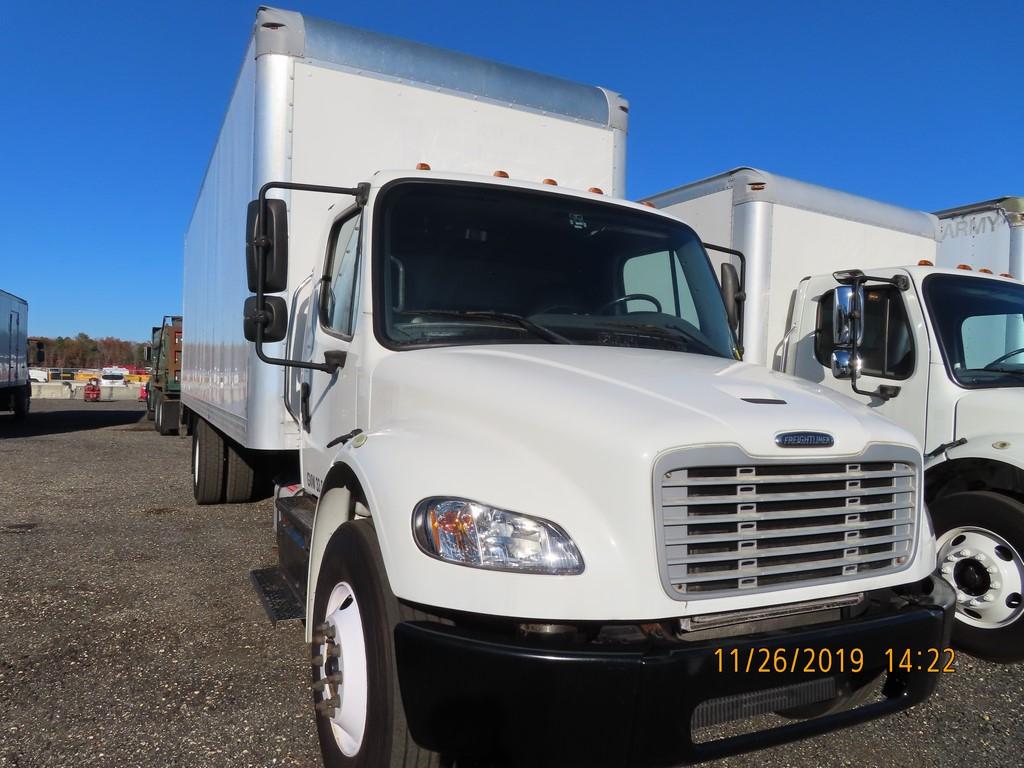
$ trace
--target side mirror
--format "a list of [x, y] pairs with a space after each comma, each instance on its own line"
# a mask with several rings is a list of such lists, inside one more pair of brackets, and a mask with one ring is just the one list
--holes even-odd
[[721, 292], [730, 326], [738, 333], [740, 320], [740, 306], [746, 297], [741, 288], [740, 281], [736, 268], [728, 261], [721, 264]]
[[840, 285], [833, 290], [833, 342], [836, 347], [847, 347], [860, 344], [863, 338], [862, 309], [864, 305], [864, 294], [862, 286]]
[[[283, 200], [272, 198], [266, 200], [268, 217], [266, 228], [269, 247], [262, 249], [265, 259], [264, 268], [263, 291], [269, 293], [284, 291], [287, 286], [288, 235], [287, 220], [287, 206]], [[258, 271], [259, 264], [257, 257], [260, 252], [254, 245], [254, 241], [259, 235], [259, 200], [252, 200], [248, 206], [246, 229], [246, 258], [248, 289], [254, 293], [259, 290]]]
[[37, 340], [36, 345], [36, 362], [40, 364], [44, 362], [45, 358], [45, 350], [43, 342]]
[[861, 366], [861, 361], [859, 357], [854, 358], [851, 350], [845, 349], [837, 349], [832, 352], [830, 361], [832, 374], [836, 379], [849, 379], [853, 377], [854, 372], [859, 373]]
[[246, 341], [255, 342], [257, 338], [257, 329], [262, 324], [264, 329], [263, 334], [263, 342], [268, 343], [281, 341], [286, 337], [288, 324], [287, 307], [284, 297], [276, 296], [264, 296], [264, 315], [260, 317], [257, 308], [257, 296], [250, 296], [245, 300], [244, 307], [243, 330]]

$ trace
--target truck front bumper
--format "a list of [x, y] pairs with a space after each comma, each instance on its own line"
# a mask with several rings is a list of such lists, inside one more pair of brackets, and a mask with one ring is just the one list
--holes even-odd
[[[949, 645], [955, 595], [944, 581], [931, 577], [927, 594], [909, 602], [889, 592], [869, 594], [870, 607], [863, 615], [843, 621], [732, 638], [642, 647], [590, 644], [578, 649], [550, 649], [528, 641], [499, 640], [483, 632], [433, 623], [409, 622], [396, 626], [396, 654], [402, 698], [411, 732], [421, 746], [474, 763], [533, 766], [666, 766], [697, 762], [807, 737], [893, 713], [923, 701], [934, 689], [939, 674], [927, 671], [934, 654]], [[821, 694], [843, 696], [870, 683], [874, 698], [850, 708], [821, 706]], [[770, 712], [807, 706], [816, 697], [825, 714], [805, 720], [781, 720]], [[787, 660], [785, 671], [756, 672], [766, 655]], [[832, 661], [832, 673], [802, 671], [812, 652], [820, 665]], [[854, 675], [850, 659], [854, 648], [862, 653], [863, 669]], [[800, 651], [798, 668], [790, 672], [792, 653]], [[904, 657], [912, 660], [910, 671], [897, 667]], [[749, 717], [776, 720], [766, 728]], [[739, 733], [737, 726], [746, 722], [755, 727]], [[844, 649], [841, 674], [839, 649]]]

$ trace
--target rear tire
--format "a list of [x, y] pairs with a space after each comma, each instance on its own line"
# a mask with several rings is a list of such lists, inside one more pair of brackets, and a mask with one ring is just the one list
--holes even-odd
[[1024, 587], [1024, 504], [1003, 494], [986, 491], [969, 491], [941, 497], [930, 504], [937, 542], [938, 564], [941, 574], [957, 591], [956, 619], [953, 631], [953, 644], [984, 660], [1008, 663], [1024, 660], [1024, 606], [1021, 593]]
[[161, 394], [156, 402], [155, 427], [159, 434], [164, 436], [175, 434], [178, 429], [178, 401], [169, 399], [165, 396]]
[[250, 452], [229, 441], [226, 446], [226, 471], [225, 502], [230, 503], [248, 503], [256, 499], [257, 474], [254, 468], [253, 458]]
[[[374, 528], [369, 520], [353, 520], [341, 526], [328, 545], [318, 578], [313, 612], [314, 627], [329, 622], [335, 627], [335, 638], [342, 657], [312, 667], [312, 679], [315, 684], [335, 669], [327, 667], [335, 662], [344, 675], [340, 684], [328, 684], [322, 692], [313, 691], [314, 704], [322, 707], [325, 700], [335, 698], [341, 703], [333, 718], [321, 709], [314, 710], [324, 768], [436, 768], [440, 763], [440, 755], [420, 748], [413, 740], [406, 721], [398, 682], [394, 644], [394, 628], [401, 620], [413, 617], [412, 610], [399, 602], [389, 587]], [[314, 639], [313, 654], [327, 656], [328, 639]]]
[[224, 501], [225, 475], [225, 440], [208, 422], [200, 419], [195, 427], [192, 448], [192, 477], [195, 502], [200, 505], [218, 504]]
[[22, 420], [26, 418], [29, 411], [30, 403], [31, 385], [30, 384], [17, 388], [13, 395], [13, 416], [15, 420]]

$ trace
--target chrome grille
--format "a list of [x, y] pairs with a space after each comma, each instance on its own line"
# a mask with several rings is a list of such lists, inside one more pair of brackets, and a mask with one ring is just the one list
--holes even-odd
[[914, 544], [916, 465], [911, 461], [866, 461], [865, 457], [842, 463], [760, 463], [749, 459], [740, 463], [687, 466], [681, 463], [690, 452], [682, 451], [659, 460], [656, 487], [660, 517], [660, 545], [663, 580], [670, 594], [677, 599], [695, 599], [848, 580], [898, 571], [907, 566]]

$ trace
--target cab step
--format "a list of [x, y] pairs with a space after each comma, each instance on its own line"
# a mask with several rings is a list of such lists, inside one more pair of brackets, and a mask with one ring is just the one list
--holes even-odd
[[277, 566], [250, 571], [250, 579], [272, 624], [304, 619], [305, 607], [303, 602], [288, 583]]

